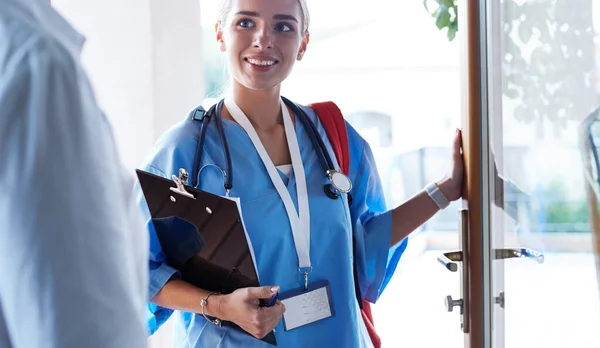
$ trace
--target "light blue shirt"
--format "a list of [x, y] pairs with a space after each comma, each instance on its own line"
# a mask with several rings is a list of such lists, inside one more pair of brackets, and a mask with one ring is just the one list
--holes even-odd
[[[390, 250], [392, 223], [391, 212], [386, 209], [382, 188], [370, 147], [353, 128], [348, 125], [350, 152], [350, 177], [353, 182], [353, 204], [349, 211], [346, 198], [333, 200], [324, 195], [323, 185], [327, 183], [313, 144], [301, 122], [296, 122], [296, 131], [307, 180], [310, 210], [310, 257], [313, 268], [309, 281], [327, 280], [330, 285], [335, 316], [286, 332], [281, 321], [276, 328], [278, 347], [368, 347], [372, 346], [361, 315], [354, 288], [353, 273], [352, 232], [356, 238], [358, 274], [363, 297], [372, 302], [376, 301], [388, 282], [406, 245], [406, 240]], [[262, 285], [279, 285], [282, 292], [303, 287], [302, 278], [298, 272], [298, 259], [285, 207], [249, 137], [241, 127], [232, 121], [223, 119], [225, 135], [229, 144], [233, 168], [233, 197], [240, 197], [244, 221], [255, 253], [258, 274]], [[144, 170], [168, 178], [184, 167], [191, 175], [200, 125], [184, 121], [165, 133], [158, 141]], [[213, 325], [197, 314], [179, 313], [175, 333], [175, 347], [273, 347], [268, 344], [235, 330]], [[176, 272], [166, 262], [142, 197], [139, 202], [146, 211], [151, 242], [150, 257], [150, 298], [154, 297]], [[215, 164], [226, 171], [227, 166], [214, 120], [208, 126], [201, 165]], [[198, 188], [224, 196], [223, 179], [218, 170], [206, 169], [201, 174]], [[148, 303], [148, 322], [152, 333], [171, 315], [173, 311]], [[306, 108], [308, 115], [317, 126], [331, 156], [335, 160], [335, 156], [323, 128], [312, 109]], [[292, 172], [287, 185], [291, 196], [297, 206], [295, 179]]]
[[47, 0], [0, 0], [0, 315], [0, 348], [70, 348], [145, 347], [147, 341], [146, 310], [148, 239], [143, 220], [132, 194], [134, 185], [133, 176], [122, 169], [109, 124], [96, 103], [89, 81], [81, 67], [79, 55], [84, 39], [52, 8]]

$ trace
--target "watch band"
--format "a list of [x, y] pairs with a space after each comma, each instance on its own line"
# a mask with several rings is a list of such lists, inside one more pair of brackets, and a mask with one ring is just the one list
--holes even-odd
[[449, 206], [450, 202], [444, 195], [437, 185], [433, 182], [429, 183], [425, 188], [426, 193], [427, 192], [429, 196], [439, 208], [441, 210], [442, 210]]

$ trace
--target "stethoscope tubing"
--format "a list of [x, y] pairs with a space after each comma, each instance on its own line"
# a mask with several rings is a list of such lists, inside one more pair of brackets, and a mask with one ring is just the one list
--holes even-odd
[[[210, 120], [214, 117], [217, 128], [222, 145], [223, 152], [226, 162], [226, 171], [224, 174], [224, 186], [227, 193], [232, 189], [233, 179], [232, 162], [228, 144], [224, 132], [221, 116], [221, 111], [224, 104], [224, 100], [220, 100], [217, 104], [212, 106], [203, 116], [201, 120], [202, 124], [201, 130], [197, 145], [194, 161], [192, 179], [192, 186], [197, 188], [198, 184], [200, 171], [199, 167], [201, 162], [206, 133]], [[335, 170], [333, 162], [327, 151], [326, 145], [319, 134], [316, 126], [310, 119], [304, 110], [295, 103], [284, 97], [281, 97], [285, 104], [292, 109], [292, 111], [297, 118], [305, 127], [313, 145], [317, 144], [316, 149], [320, 163], [326, 176], [329, 174], [330, 170]], [[334, 199], [338, 197], [337, 193], [333, 192], [331, 183], [324, 186], [325, 193], [331, 198]]]

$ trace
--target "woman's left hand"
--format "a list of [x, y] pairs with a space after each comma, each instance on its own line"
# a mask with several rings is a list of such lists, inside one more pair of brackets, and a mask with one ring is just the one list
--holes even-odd
[[464, 163], [462, 155], [462, 133], [460, 129], [457, 129], [453, 143], [452, 158], [452, 166], [450, 171], [443, 180], [437, 183], [440, 189], [449, 201], [454, 201], [462, 197], [462, 193], [464, 170]]

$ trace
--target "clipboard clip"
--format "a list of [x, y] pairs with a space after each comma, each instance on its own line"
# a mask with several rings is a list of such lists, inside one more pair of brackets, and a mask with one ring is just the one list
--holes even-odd
[[172, 178], [176, 186], [177, 187], [171, 187], [170, 189], [171, 191], [192, 199], [195, 199], [195, 197], [185, 189], [185, 185], [187, 184], [189, 175], [188, 174], [186, 170], [180, 167], [179, 172], [179, 177], [172, 175]]

